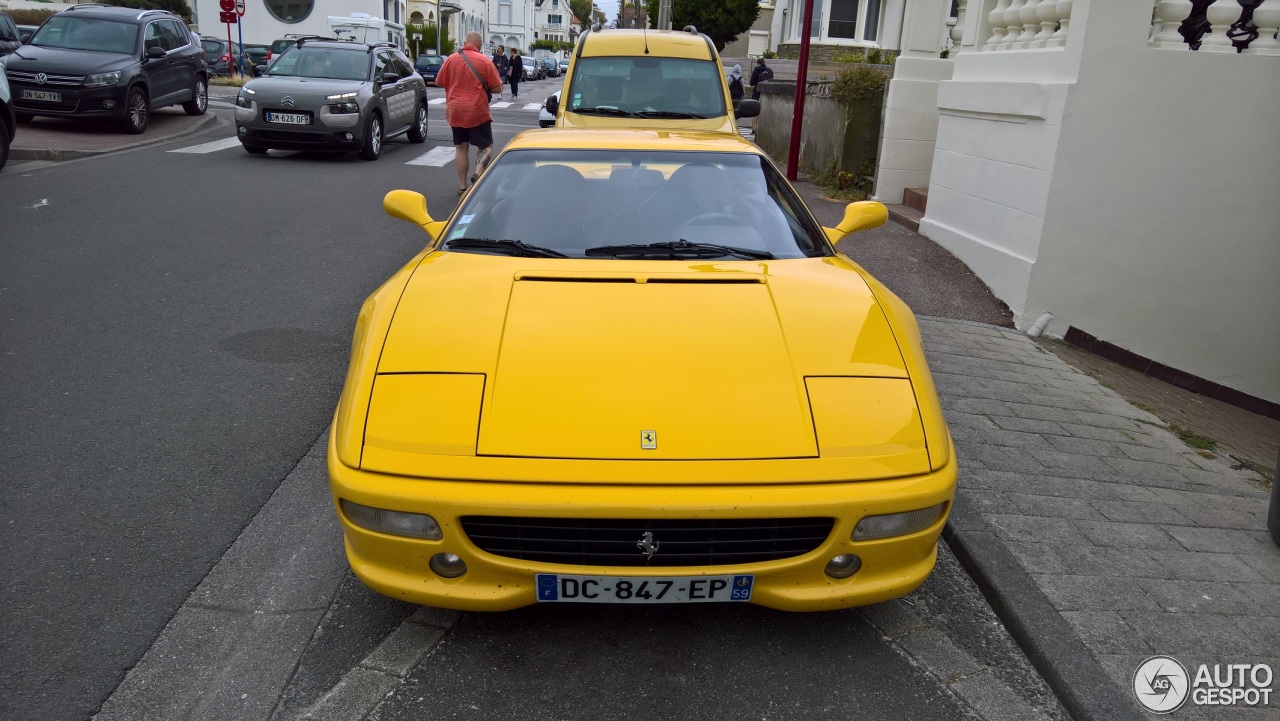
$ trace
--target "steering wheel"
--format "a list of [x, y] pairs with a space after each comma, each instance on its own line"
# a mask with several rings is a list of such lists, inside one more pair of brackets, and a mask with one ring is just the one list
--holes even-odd
[[[753, 224], [749, 221], [732, 214], [726, 213], [714, 212], [700, 215], [690, 219], [677, 226], [672, 232], [672, 239], [683, 239], [693, 243], [701, 242], [697, 237], [688, 237], [688, 232], [700, 228], [715, 226], [730, 226], [750, 231], [751, 237], [759, 241], [763, 240]], [[763, 248], [763, 242], [758, 242], [750, 245], [759, 245]]]

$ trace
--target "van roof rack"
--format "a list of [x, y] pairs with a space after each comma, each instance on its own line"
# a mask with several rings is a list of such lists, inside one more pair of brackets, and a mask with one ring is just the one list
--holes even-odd
[[307, 41], [334, 41], [337, 39], [316, 35], [307, 35], [299, 35], [294, 39], [296, 46], [300, 48]]

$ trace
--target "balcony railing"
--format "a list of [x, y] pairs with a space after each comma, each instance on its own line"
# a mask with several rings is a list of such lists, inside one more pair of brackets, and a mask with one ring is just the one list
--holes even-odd
[[1159, 48], [1228, 53], [1236, 53], [1280, 56], [1280, 42], [1277, 38], [1277, 32], [1280, 28], [1280, 0], [1158, 0], [1154, 5], [1153, 24], [1150, 45]]
[[980, 49], [985, 52], [1059, 47], [1065, 46], [1069, 30], [1073, 0], [987, 0], [984, 4], [991, 33]]

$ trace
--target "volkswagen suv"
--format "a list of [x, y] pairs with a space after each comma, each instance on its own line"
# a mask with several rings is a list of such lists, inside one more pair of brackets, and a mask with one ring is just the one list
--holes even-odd
[[180, 17], [164, 10], [142, 10], [107, 6], [77, 5], [48, 18], [27, 43], [6, 57], [6, 70], [18, 122], [28, 122], [35, 116], [114, 119], [125, 133], [140, 134], [146, 130], [152, 109], [181, 104], [188, 115], [203, 115], [207, 108], [207, 74], [200, 47]]

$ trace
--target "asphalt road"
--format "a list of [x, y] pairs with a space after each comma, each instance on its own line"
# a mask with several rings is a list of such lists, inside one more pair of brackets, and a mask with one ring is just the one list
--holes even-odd
[[[353, 320], [363, 298], [422, 246], [421, 232], [382, 213], [380, 198], [395, 187], [423, 191], [434, 216], [445, 217], [457, 201], [453, 167], [407, 164], [451, 143], [438, 105], [433, 105], [427, 144], [391, 141], [378, 162], [290, 153], [250, 156], [231, 143], [230, 124], [169, 144], [60, 164], [12, 164], [0, 176], [0, 484], [0, 719], [80, 719], [92, 716], [329, 423], [345, 370]], [[933, 676], [909, 661], [859, 613], [790, 616], [749, 608], [728, 614], [705, 609], [630, 612], [531, 609], [501, 616], [464, 615], [426, 670], [411, 675], [404, 704], [384, 708], [386, 718], [418, 717], [413, 698], [430, 698], [435, 714], [478, 718], [458, 677], [468, 679], [498, 715], [590, 717], [640, 691], [660, 717], [787, 716], [784, 706], [756, 713], [773, 702], [850, 714], [874, 706], [876, 718], [962, 718], [972, 713]], [[558, 79], [522, 85], [521, 103], [494, 111], [497, 144], [536, 124], [537, 113], [523, 108], [555, 91]], [[976, 647], [990, 647], [992, 616], [930, 619], [940, 628], [969, 629]], [[389, 631], [407, 612], [397, 604], [362, 603], [363, 623]], [[958, 605], [986, 609], [972, 586], [957, 585]], [[529, 698], [558, 683], [544, 711], [532, 713]], [[1036, 686], [1024, 659], [1009, 683]], [[214, 98], [213, 111], [229, 119], [229, 103]], [[548, 188], [548, 202], [570, 203]]]

